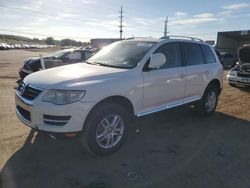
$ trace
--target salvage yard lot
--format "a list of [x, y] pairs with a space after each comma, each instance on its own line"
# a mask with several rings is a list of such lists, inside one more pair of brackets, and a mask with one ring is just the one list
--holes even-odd
[[34, 132], [24, 125], [16, 118], [15, 111], [14, 95], [18, 77], [18, 71], [24, 59], [30, 57], [48, 53], [47, 49], [37, 50], [18, 50], [0, 51], [0, 168], [1, 172], [0, 187], [25, 187], [47, 187], [75, 187], [79, 188], [88, 187], [143, 187], [200, 187], [204, 188], [219, 187], [250, 187], [250, 90], [229, 87], [225, 80], [224, 88], [220, 96], [219, 103], [215, 114], [211, 117], [200, 118], [190, 106], [183, 109], [175, 109], [158, 113], [137, 119], [131, 124], [127, 141], [121, 149], [113, 155], [102, 157], [94, 157], [89, 155], [82, 150], [77, 138], [55, 140], [46, 135]]

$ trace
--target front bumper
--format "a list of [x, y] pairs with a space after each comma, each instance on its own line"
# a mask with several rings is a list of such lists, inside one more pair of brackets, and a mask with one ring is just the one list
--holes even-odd
[[246, 77], [242, 77], [234, 76], [227, 75], [227, 79], [230, 84], [239, 85], [246, 86], [250, 86], [250, 78]]
[[87, 103], [79, 101], [77, 102], [65, 105], [57, 105], [50, 103], [41, 101], [42, 96], [42, 92], [38, 97], [33, 100], [26, 100], [20, 95], [18, 91], [16, 91], [15, 102], [16, 100], [16, 112], [17, 116], [23, 123], [32, 128], [36, 130], [44, 131], [54, 133], [61, 133], [78, 132], [82, 130], [85, 120], [93, 104], [91, 103]]

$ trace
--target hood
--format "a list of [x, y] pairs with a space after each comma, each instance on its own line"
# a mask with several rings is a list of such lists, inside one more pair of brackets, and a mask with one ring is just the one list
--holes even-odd
[[24, 64], [30, 64], [34, 62], [36, 62], [40, 60], [40, 57], [30, 57], [32, 58], [28, 58], [24, 60]]
[[24, 80], [25, 84], [30, 84], [39, 88], [44, 89], [60, 89], [73, 88], [78, 89], [76, 88], [81, 88], [82, 85], [86, 85], [90, 84], [103, 82], [108, 80], [112, 80], [117, 78], [121, 75], [131, 70], [132, 69], [122, 69], [95, 65], [91, 65], [86, 63], [77, 63], [77, 64], [62, 66], [45, 70], [39, 71], [29, 75]]
[[31, 57], [33, 58], [26, 59], [24, 62], [23, 68], [28, 69], [26, 70], [37, 71], [41, 68], [40, 59], [39, 57]]
[[243, 46], [239, 48], [238, 52], [239, 60], [240, 64], [250, 63], [250, 45], [243, 45]]

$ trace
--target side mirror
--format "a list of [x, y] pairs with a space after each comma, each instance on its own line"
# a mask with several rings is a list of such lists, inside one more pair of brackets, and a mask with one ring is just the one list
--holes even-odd
[[164, 54], [162, 53], [156, 53], [151, 55], [150, 60], [148, 67], [154, 69], [154, 68], [158, 68], [165, 64], [166, 62], [166, 58]]

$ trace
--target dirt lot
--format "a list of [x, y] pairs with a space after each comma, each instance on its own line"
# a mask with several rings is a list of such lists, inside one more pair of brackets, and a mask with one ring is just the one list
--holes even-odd
[[159, 113], [138, 119], [130, 126], [129, 135], [127, 141], [119, 151], [111, 156], [101, 157], [93, 157], [87, 154], [82, 150], [77, 138], [55, 140], [46, 135], [34, 132], [20, 122], [15, 115], [14, 93], [18, 78], [17, 72], [24, 58], [49, 53], [45, 50], [41, 51], [10, 50], [12, 51], [0, 51], [0, 168], [1, 172], [0, 187], [23, 188], [31, 187], [42, 188], [68, 187], [81, 188], [85, 187], [90, 188], [96, 187], [100, 188], [137, 187], [169, 187], [173, 188], [177, 187], [206, 188], [216, 187], [221, 188], [227, 187], [240, 188], [250, 187], [250, 90], [229, 87], [225, 81], [224, 89], [220, 97], [217, 111], [212, 117], [202, 118], [196, 115], [192, 108], [178, 109]]

